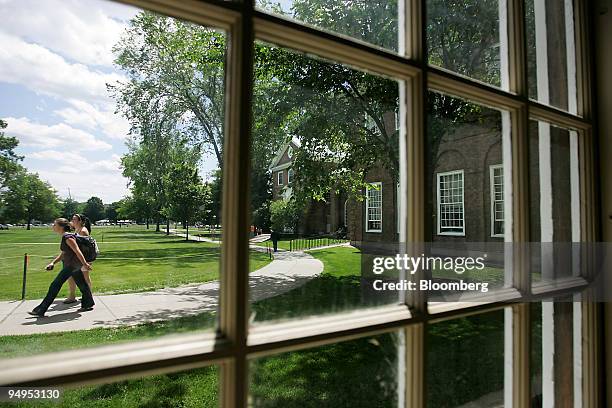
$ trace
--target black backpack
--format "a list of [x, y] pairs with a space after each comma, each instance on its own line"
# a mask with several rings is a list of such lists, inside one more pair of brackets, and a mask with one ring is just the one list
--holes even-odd
[[89, 236], [83, 236], [76, 234], [74, 234], [78, 246], [87, 262], [92, 262], [96, 260], [98, 253], [99, 255], [99, 250], [96, 241], [93, 237]]

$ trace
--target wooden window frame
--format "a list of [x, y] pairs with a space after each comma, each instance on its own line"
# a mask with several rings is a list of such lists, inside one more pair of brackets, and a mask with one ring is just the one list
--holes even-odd
[[[393, 331], [403, 332], [404, 340], [400, 386], [400, 405], [407, 407], [424, 407], [426, 403], [426, 369], [425, 354], [427, 325], [437, 321], [505, 308], [511, 329], [507, 351], [511, 361], [510, 395], [512, 406], [530, 406], [530, 328], [529, 301], [573, 293], [585, 288], [592, 276], [589, 268], [563, 284], [532, 290], [527, 258], [517, 250], [512, 259], [513, 288], [506, 288], [504, 297], [488, 301], [429, 304], [425, 292], [408, 296], [403, 304], [284, 323], [270, 323], [249, 327], [248, 272], [249, 189], [253, 52], [255, 39], [315, 55], [398, 80], [400, 85], [400, 179], [401, 209], [400, 242], [424, 243], [426, 230], [425, 141], [426, 101], [428, 89], [441, 92], [510, 113], [511, 122], [512, 172], [512, 226], [512, 239], [517, 244], [529, 243], [528, 158], [528, 119], [536, 119], [577, 131], [580, 157], [581, 241], [594, 242], [597, 238], [597, 206], [595, 200], [592, 83], [588, 17], [592, 6], [585, 0], [574, 0], [577, 91], [576, 113], [569, 113], [528, 99], [527, 88], [524, 0], [499, 0], [506, 23], [500, 33], [508, 42], [501, 41], [508, 52], [504, 90], [481, 83], [427, 64], [425, 57], [427, 47], [425, 31], [426, 0], [399, 1], [399, 49], [396, 53], [257, 10], [253, 0], [234, 2], [215, 0], [117, 0], [124, 3], [223, 30], [228, 34], [223, 202], [224, 244], [222, 249], [219, 327], [216, 334], [198, 333], [2, 361], [0, 385], [75, 385], [100, 383], [219, 364], [221, 368], [219, 401], [222, 407], [246, 407], [248, 403], [248, 373], [249, 359]], [[601, 350], [599, 344], [600, 307], [591, 300], [587, 291], [580, 300], [582, 342], [582, 404], [586, 407], [601, 406]], [[423, 278], [423, 271], [417, 271], [411, 279]]]

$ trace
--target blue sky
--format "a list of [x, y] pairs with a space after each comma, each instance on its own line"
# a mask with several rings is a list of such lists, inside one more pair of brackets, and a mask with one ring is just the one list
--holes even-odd
[[[128, 182], [121, 174], [120, 158], [126, 151], [125, 142], [130, 127], [123, 117], [115, 114], [115, 104], [108, 94], [106, 84], [122, 80], [124, 75], [113, 66], [112, 47], [120, 37], [128, 22], [139, 10], [135, 8], [105, 0], [0, 0], [0, 15], [7, 16], [0, 27], [0, 116], [8, 123], [7, 134], [18, 138], [20, 142], [18, 152], [25, 157], [23, 165], [49, 182], [62, 198], [70, 196], [82, 202], [95, 195], [105, 202], [114, 202], [129, 193]], [[211, 156], [202, 159], [202, 173], [205, 177], [217, 165]], [[289, 9], [291, 0], [280, 0], [284, 9]]]
[[111, 47], [118, 39], [127, 22], [137, 11], [133, 8], [101, 0], [0, 0], [0, 15], [8, 16], [0, 27], [0, 116], [9, 123], [6, 133], [20, 140], [19, 153], [25, 156], [24, 164], [30, 171], [37, 172], [56, 189], [61, 197], [68, 197], [69, 191], [74, 199], [84, 200], [96, 194], [106, 202], [118, 200], [127, 193], [127, 181], [121, 175], [119, 160], [125, 150], [125, 139], [130, 127], [122, 117], [114, 114], [115, 106], [106, 89], [106, 84], [121, 80], [122, 74], [113, 68]]

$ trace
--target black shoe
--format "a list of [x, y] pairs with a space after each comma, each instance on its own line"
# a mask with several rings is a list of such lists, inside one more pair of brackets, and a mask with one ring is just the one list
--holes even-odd
[[93, 306], [89, 306], [91, 307], [82, 307], [77, 310], [77, 312], [84, 312], [91, 311], [93, 310]]
[[44, 312], [36, 311], [37, 310], [32, 310], [27, 313], [33, 316], [40, 317], [45, 317], [45, 316]]

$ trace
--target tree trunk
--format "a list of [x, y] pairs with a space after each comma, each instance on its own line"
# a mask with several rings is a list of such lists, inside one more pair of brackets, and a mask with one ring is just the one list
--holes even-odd
[[170, 230], [170, 220], [168, 219], [166, 223], [166, 235], [170, 235], [169, 228]]
[[27, 230], [31, 230], [31, 220], [32, 219], [28, 218], [27, 223]]
[[188, 228], [188, 224], [189, 223], [185, 222], [186, 233], [185, 238], [187, 242], [188, 240], [189, 232]]
[[146, 228], [148, 231], [149, 227], [149, 220], [150, 219], [146, 218]]
[[155, 232], [160, 232], [160, 220], [158, 216], [156, 219], [156, 228]]

